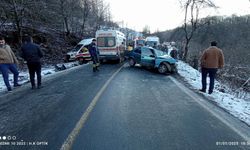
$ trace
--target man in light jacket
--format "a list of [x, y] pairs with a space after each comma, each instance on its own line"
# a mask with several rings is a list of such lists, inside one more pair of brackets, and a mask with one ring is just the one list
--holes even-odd
[[22, 85], [18, 84], [18, 78], [19, 72], [18, 72], [16, 64], [18, 64], [18, 61], [15, 55], [11, 49], [10, 46], [5, 43], [5, 41], [4, 37], [0, 37], [0, 70], [2, 74], [4, 81], [4, 82], [6, 86], [8, 91], [12, 91], [11, 84], [10, 86], [9, 79], [9, 73], [7, 72], [11, 71], [13, 73], [14, 81], [14, 87], [20, 86]]
[[210, 80], [209, 90], [208, 93], [211, 94], [212, 94], [214, 87], [214, 82], [216, 74], [218, 69], [223, 68], [224, 64], [224, 56], [222, 50], [217, 47], [217, 43], [216, 41], [212, 41], [211, 44], [211, 46], [204, 51], [202, 55], [200, 60], [201, 64], [202, 82], [202, 89], [199, 90], [202, 92], [206, 92], [206, 88], [207, 84], [206, 79], [208, 74], [209, 74]]

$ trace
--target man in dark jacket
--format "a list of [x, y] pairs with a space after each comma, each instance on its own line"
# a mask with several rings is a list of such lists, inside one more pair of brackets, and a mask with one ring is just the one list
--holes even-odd
[[176, 46], [175, 48], [174, 46], [170, 53], [170, 56], [175, 59], [177, 59], [178, 53]]
[[99, 71], [98, 66], [99, 68], [99, 54], [96, 44], [96, 39], [93, 39], [91, 44], [89, 45], [89, 49], [88, 49], [91, 56], [91, 58], [93, 62], [93, 72], [98, 71]]
[[41, 59], [43, 56], [43, 54], [39, 46], [38, 45], [33, 43], [32, 37], [25, 37], [24, 39], [24, 43], [22, 47], [21, 48], [21, 56], [27, 61], [27, 65], [29, 70], [30, 80], [32, 88], [33, 89], [35, 89], [36, 86], [35, 81], [35, 73], [37, 76], [37, 87], [38, 89], [41, 88]]
[[211, 44], [211, 46], [204, 51], [202, 55], [200, 60], [201, 64], [202, 82], [202, 89], [199, 90], [202, 92], [206, 92], [206, 85], [207, 87], [206, 79], [208, 74], [209, 74], [210, 80], [209, 90], [208, 93], [211, 94], [212, 94], [214, 87], [214, 82], [217, 70], [223, 68], [224, 64], [224, 56], [222, 50], [217, 47], [217, 43], [216, 41], [212, 41]]

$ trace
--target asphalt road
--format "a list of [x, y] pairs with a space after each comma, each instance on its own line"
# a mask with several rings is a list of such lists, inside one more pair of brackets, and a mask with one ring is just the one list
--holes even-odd
[[[250, 131], [246, 126], [198, 95], [189, 90], [180, 83], [172, 76], [165, 76], [137, 67], [131, 68], [126, 65], [110, 64], [106, 64], [101, 67], [100, 72], [93, 73], [90, 65], [81, 66], [50, 78], [44, 81], [44, 88], [37, 90], [31, 90], [29, 85], [21, 87], [12, 93], [0, 97], [0, 149], [51, 149], [51, 150], [67, 148], [79, 150], [139, 150], [198, 149], [250, 149], [250, 143], [245, 143], [249, 138], [243, 131]], [[4, 135], [7, 139], [3, 140]]]

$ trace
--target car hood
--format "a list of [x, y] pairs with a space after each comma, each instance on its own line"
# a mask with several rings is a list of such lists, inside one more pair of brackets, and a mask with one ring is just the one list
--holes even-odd
[[76, 51], [71, 51], [67, 53], [68, 55], [75, 54], [78, 52]]
[[158, 62], [166, 61], [172, 64], [177, 62], [175, 59], [168, 55], [161, 55], [163, 56], [159, 56], [156, 58]]
[[169, 59], [173, 58], [168, 55], [161, 55], [163, 56], [159, 56], [156, 58], [163, 59]]

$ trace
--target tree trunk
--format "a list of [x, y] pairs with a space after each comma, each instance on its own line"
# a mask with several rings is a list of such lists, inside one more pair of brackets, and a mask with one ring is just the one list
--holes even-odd
[[187, 59], [188, 51], [189, 51], [188, 47], [189, 45], [190, 39], [186, 39], [186, 41], [183, 54], [183, 61], [186, 61]]
[[82, 28], [82, 34], [84, 34], [85, 30], [86, 18], [83, 19]]
[[22, 15], [23, 11], [22, 11], [19, 13], [17, 9], [17, 5], [15, 1], [14, 0], [12, 1], [14, 8], [14, 14], [15, 22], [18, 34], [18, 38], [17, 36], [19, 44], [23, 43], [22, 42]]
[[64, 21], [66, 30], [66, 35], [67, 37], [70, 33], [68, 21], [67, 17], [64, 17]]

